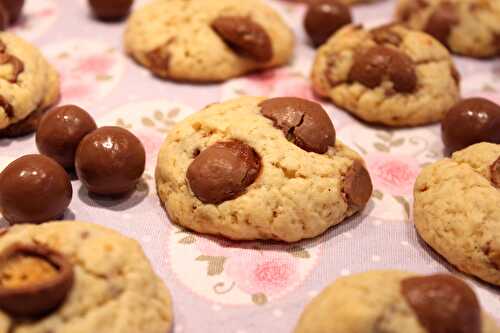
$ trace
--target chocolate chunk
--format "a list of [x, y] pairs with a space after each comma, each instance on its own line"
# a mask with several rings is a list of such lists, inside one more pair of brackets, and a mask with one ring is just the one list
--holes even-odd
[[145, 168], [145, 161], [146, 157], [145, 150], [140, 140], [130, 132], [122, 128], [109, 126], [110, 127], [102, 127], [92, 132], [83, 138], [77, 149], [75, 161], [75, 167], [79, 178], [89, 191], [96, 194], [107, 195], [117, 195], [124, 194], [131, 191], [135, 188], [143, 173]]
[[426, 329], [428, 333], [481, 333], [481, 311], [478, 300], [473, 290], [465, 283], [459, 279], [450, 275], [442, 274], [430, 275], [432, 276], [410, 278], [406, 279], [401, 282], [401, 291], [407, 302], [413, 310], [422, 326]]
[[500, 188], [500, 155], [499, 158], [492, 164], [490, 168], [491, 174], [492, 183], [497, 187]]
[[254, 183], [259, 174], [261, 167], [261, 160], [259, 156], [251, 146], [239, 141], [234, 140], [226, 142], [218, 142], [204, 150], [192, 161], [187, 171], [187, 178], [190, 188], [199, 200], [207, 204], [219, 204], [225, 201], [234, 199], [246, 191], [249, 186]]
[[452, 64], [451, 67], [451, 73], [452, 77], [455, 82], [457, 86], [460, 86], [461, 78], [460, 74], [458, 70], [454, 64]]
[[121, 19], [127, 16], [133, 3], [133, 0], [87, 0], [93, 12], [94, 16], [101, 20], [105, 20], [106, 21], [110, 20], [112, 21]]
[[61, 253], [41, 245], [30, 245], [14, 244], [0, 254], [0, 308], [13, 316], [26, 317], [32, 317], [44, 315], [54, 310], [62, 304], [73, 285], [74, 279], [73, 265]]
[[350, 71], [348, 80], [351, 82], [358, 82], [372, 89], [380, 85], [386, 75], [392, 81], [395, 91], [402, 93], [411, 93], [417, 88], [417, 78], [414, 64], [410, 57], [396, 49], [384, 46], [376, 46], [356, 55], [354, 63]]
[[36, 143], [39, 151], [43, 154], [52, 158], [65, 168], [73, 168], [76, 150], [83, 137], [97, 128], [96, 124], [92, 117], [84, 110], [74, 105], [65, 105], [57, 108], [45, 114], [39, 124], [36, 135]]
[[359, 208], [364, 207], [369, 200], [371, 196], [373, 191], [373, 187], [371, 179], [369, 173], [365, 167], [362, 163], [356, 160], [347, 172], [344, 178], [344, 183], [343, 192], [349, 205]]
[[20, 59], [15, 56], [12, 55], [7, 52], [7, 47], [1, 40], [0, 42], [0, 65], [6, 64], [10, 64], [12, 67], [12, 75], [10, 79], [9, 78], [9, 82], [13, 83], [17, 83], [18, 77], [24, 70], [24, 64]]
[[9, 13], [10, 23], [13, 23], [18, 20], [18, 19], [21, 15], [22, 9], [24, 5], [25, 0], [0, 0], [0, 1], [5, 8], [8, 12]]
[[273, 120], [275, 127], [282, 130], [287, 139], [306, 151], [321, 154], [327, 153], [329, 147], [335, 145], [336, 133], [333, 124], [325, 111], [320, 104], [299, 98], [287, 97], [268, 99], [260, 104], [262, 114], [267, 118]]
[[390, 44], [395, 46], [399, 46], [401, 44], [402, 40], [402, 38], [391, 28], [396, 24], [387, 24], [371, 30], [371, 34], [375, 42], [380, 45], [386, 44]]
[[220, 16], [212, 22], [212, 27], [217, 34], [227, 43], [229, 47], [234, 49], [236, 52], [241, 53], [259, 62], [267, 62], [273, 59], [273, 49], [271, 40], [265, 29], [259, 24], [255, 22], [249, 17], [231, 16]]
[[4, 97], [0, 95], [0, 107], [3, 108], [5, 113], [8, 118], [13, 118], [15, 115], [14, 110], [12, 106]]
[[321, 46], [323, 44], [336, 32], [342, 27], [351, 23], [352, 22], [352, 18], [349, 7], [345, 5], [337, 0], [320, 0], [311, 3], [308, 7], [304, 21], [304, 27], [312, 42], [315, 47]]
[[14, 161], [7, 166], [0, 175], [0, 205], [4, 218], [12, 224], [19, 223], [41, 223], [60, 218], [64, 213], [71, 200], [73, 192], [69, 177], [63, 168], [56, 162], [50, 158], [42, 155], [26, 155]]
[[442, 121], [442, 138], [445, 145], [450, 152], [460, 150], [474, 144], [482, 142], [488, 142], [500, 144], [500, 106], [490, 101], [483, 98], [470, 98], [461, 101], [451, 108]]
[[428, 20], [426, 25], [424, 29], [425, 32], [433, 36], [443, 44], [448, 46], [448, 38], [454, 25], [459, 24], [459, 19], [455, 5], [449, 2], [445, 1], [440, 4], [435, 10]]

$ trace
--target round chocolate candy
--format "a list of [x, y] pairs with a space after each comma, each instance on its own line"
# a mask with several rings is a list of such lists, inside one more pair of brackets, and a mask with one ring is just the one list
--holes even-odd
[[4, 30], [8, 28], [10, 22], [10, 18], [9, 13], [4, 5], [0, 1], [0, 30]]
[[333, 124], [325, 111], [320, 104], [303, 99], [290, 97], [283, 97], [266, 100], [260, 104], [262, 114], [273, 121], [274, 126], [282, 130], [287, 139], [306, 151], [321, 154], [326, 153], [329, 147], [335, 145], [336, 133]]
[[461, 101], [451, 108], [442, 121], [442, 138], [445, 145], [450, 152], [460, 150], [474, 144], [482, 142], [488, 142], [500, 144], [500, 106], [490, 101], [483, 98], [470, 98]]
[[241, 53], [259, 62], [267, 62], [273, 59], [273, 49], [271, 40], [268, 34], [261, 25], [252, 20], [250, 17], [236, 16], [221, 16], [212, 21], [212, 27], [217, 34], [236, 52]]
[[459, 24], [458, 10], [455, 4], [447, 1], [442, 1], [434, 11], [432, 15], [430, 16], [424, 29], [425, 32], [433, 36], [443, 44], [448, 46], [448, 39], [452, 29], [454, 25]]
[[14, 161], [7, 166], [0, 175], [0, 205], [4, 218], [12, 224], [19, 223], [41, 223], [60, 218], [64, 213], [71, 201], [73, 192], [69, 177], [65, 170], [55, 161], [48, 157], [41, 155], [26, 155]]
[[359, 161], [354, 161], [353, 165], [349, 169], [346, 174], [344, 178], [344, 183], [343, 192], [346, 200], [351, 207], [361, 208], [365, 206], [369, 200], [372, 194], [373, 190], [373, 186], [370, 175], [368, 171], [364, 165]]
[[0, 2], [5, 8], [8, 11], [9, 15], [9, 19], [10, 23], [13, 23], [18, 20], [18, 19], [21, 15], [22, 10], [25, 2], [24, 0], [0, 0]]
[[198, 199], [204, 203], [211, 204], [218, 204], [228, 200], [232, 200], [244, 192], [256, 179], [259, 174], [261, 167], [261, 160], [259, 156], [252, 147], [242, 142], [234, 140], [226, 142], [218, 142], [204, 150], [196, 157], [190, 165], [187, 171], [187, 179], [191, 189]]
[[394, 90], [401, 93], [411, 93], [417, 88], [417, 77], [414, 63], [410, 57], [398, 50], [385, 46], [375, 46], [357, 54], [353, 65], [349, 73], [349, 82], [358, 82], [368, 87], [373, 89], [381, 84], [386, 75], [389, 79], [393, 84]]
[[323, 44], [338, 30], [344, 26], [351, 23], [352, 19], [349, 7], [337, 0], [318, 0], [312, 2], [309, 6], [304, 19], [304, 27], [312, 42], [315, 47], [321, 46]]
[[441, 333], [445, 332], [464, 333], [481, 333], [481, 311], [479, 302], [473, 290], [465, 283], [452, 275], [440, 274], [435, 275], [409, 278], [402, 281], [401, 286], [401, 292], [407, 302], [413, 310], [422, 326], [430, 333]]
[[39, 124], [36, 134], [36, 142], [38, 149], [41, 153], [54, 159], [65, 168], [73, 168], [76, 150], [83, 137], [98, 128], [92, 117], [85, 110], [73, 105], [68, 105], [59, 107], [45, 114]]
[[29, 245], [15, 244], [0, 253], [0, 308], [13, 316], [20, 317], [38, 317], [54, 310], [62, 303], [73, 286], [74, 278], [73, 265], [60, 253], [41, 245]]
[[89, 192], [102, 195], [117, 195], [124, 194], [133, 190], [144, 172], [146, 155], [145, 150], [140, 140], [128, 130], [118, 127], [108, 126], [110, 127], [102, 127], [92, 132], [83, 138], [77, 149], [75, 161], [75, 167], [79, 178], [87, 188]]
[[90, 6], [92, 10], [94, 15], [99, 19], [104, 20], [119, 20], [127, 16], [133, 3], [133, 0], [88, 0]]

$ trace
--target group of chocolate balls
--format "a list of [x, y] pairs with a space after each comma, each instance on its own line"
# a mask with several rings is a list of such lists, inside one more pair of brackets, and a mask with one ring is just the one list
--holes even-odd
[[89, 192], [97, 195], [118, 196], [124, 195], [134, 190], [145, 169], [146, 153], [141, 141], [129, 131], [120, 127], [110, 126], [98, 128], [94, 120], [85, 110], [73, 105], [57, 107], [45, 114], [40, 121], [36, 134], [36, 144], [41, 154], [26, 155], [10, 163], [0, 175], [0, 208], [5, 219], [11, 223], [40, 223], [60, 218], [65, 212], [71, 201], [73, 193], [70, 177], [66, 170], [75, 170], [78, 177]]

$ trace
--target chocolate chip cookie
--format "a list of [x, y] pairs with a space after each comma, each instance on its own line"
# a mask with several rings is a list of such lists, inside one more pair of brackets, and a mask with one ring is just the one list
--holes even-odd
[[51, 332], [164, 333], [169, 332], [172, 324], [172, 312], [170, 296], [164, 284], [156, 275], [138, 243], [115, 232], [97, 225], [73, 221], [48, 223], [41, 225], [17, 225], [3, 231], [0, 239], [0, 332], [24, 333]]
[[440, 254], [450, 263], [465, 273], [473, 275], [492, 284], [500, 286], [500, 148], [500, 144], [480, 143], [454, 153], [451, 158], [442, 160], [423, 169], [415, 184], [414, 219], [417, 231], [424, 241]]
[[448, 51], [436, 39], [422, 32], [409, 30], [399, 25], [394, 24], [368, 30], [360, 26], [350, 25], [340, 30], [318, 50], [312, 73], [313, 88], [319, 95], [328, 97], [339, 107], [347, 110], [366, 122], [383, 124], [390, 126], [414, 126], [440, 121], [444, 115], [459, 99], [459, 77]]
[[291, 58], [293, 49], [293, 34], [278, 14], [261, 0], [249, 1], [217, 0], [173, 0], [171, 1], [155, 1], [134, 12], [129, 20], [125, 36], [125, 46], [128, 53], [138, 62], [158, 76], [175, 80], [202, 82], [223, 81], [256, 70], [283, 65]]
[[495, 323], [488, 315], [481, 311], [480, 303], [474, 291], [464, 282], [450, 274], [436, 274], [424, 276], [398, 271], [372, 271], [339, 279], [328, 287], [307, 306], [296, 328], [294, 333], [317, 333], [332, 332], [355, 333], [401, 333], [441, 333], [445, 332], [464, 333], [494, 333], [499, 331]]
[[244, 97], [223, 103], [211, 105], [178, 124], [171, 132], [159, 153], [156, 176], [158, 194], [170, 217], [171, 221], [198, 232], [223, 236], [237, 240], [273, 239], [289, 242], [314, 237], [359, 211], [367, 204], [372, 192], [372, 183], [361, 157], [336, 139], [334, 126], [324, 109], [318, 103], [296, 98], [280, 98], [268, 99], [253, 97]]
[[37, 127], [39, 121], [45, 110], [57, 102], [59, 97], [59, 77], [54, 68], [50, 65], [37, 48], [20, 38], [10, 33], [4, 32], [0, 34], [0, 80], [2, 84], [0, 95], [0, 138], [20, 136], [33, 132]]
[[500, 55], [500, 2], [495, 0], [400, 0], [396, 12], [397, 19], [412, 28], [422, 30], [432, 35], [449, 48], [452, 52], [467, 56], [480, 58]]

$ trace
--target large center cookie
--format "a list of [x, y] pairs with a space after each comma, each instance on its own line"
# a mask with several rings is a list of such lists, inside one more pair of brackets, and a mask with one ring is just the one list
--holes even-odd
[[335, 138], [335, 130], [327, 114], [319, 104], [297, 98], [282, 98], [267, 100], [255, 97], [244, 97], [224, 103], [212, 105], [188, 118], [173, 129], [159, 153], [156, 177], [159, 196], [173, 222], [202, 233], [220, 235], [237, 240], [272, 239], [291, 242], [316, 236], [363, 208], [372, 193], [371, 180], [359, 155], [348, 148]]
[[500, 55], [500, 1], [495, 0], [399, 0], [396, 15], [397, 19], [403, 22], [412, 28], [422, 30], [434, 36], [455, 53], [473, 57], [488, 57]]
[[165, 333], [169, 332], [173, 322], [170, 296], [164, 284], [156, 275], [138, 243], [111, 230], [92, 224], [73, 221], [63, 222], [58, 221], [39, 225], [15, 225], [0, 235], [0, 333], [79, 333]]
[[306, 307], [295, 330], [295, 333], [327, 333], [331, 332], [354, 333], [497, 333], [498, 329], [493, 319], [481, 310], [480, 303], [472, 288], [456, 277], [446, 274], [437, 274], [424, 276], [398, 271], [371, 271], [339, 279], [324, 290]]
[[500, 144], [481, 143], [454, 153], [451, 159], [445, 159], [429, 166], [424, 169], [417, 179], [415, 186], [414, 220], [418, 233], [428, 244], [452, 264], [462, 271], [496, 285], [500, 285]]
[[134, 12], [129, 20], [125, 36], [125, 46], [129, 54], [140, 63], [159, 76], [176, 80], [183, 80], [201, 82], [226, 80], [259, 69], [268, 68], [284, 64], [291, 58], [293, 49], [293, 34], [278, 14], [270, 7], [260, 0], [245, 1], [225, 0], [156, 0]]
[[20, 38], [10, 33], [2, 32], [0, 36], [0, 138], [23, 135], [34, 131], [37, 127], [40, 118], [45, 110], [57, 102], [59, 95], [59, 77], [54, 68], [50, 65], [37, 48]]
[[367, 30], [360, 26], [347, 26], [338, 32], [325, 44], [318, 51], [312, 73], [313, 88], [318, 94], [331, 98], [336, 105], [352, 113], [365, 121], [393, 126], [409, 126], [427, 124], [441, 120], [444, 115], [459, 99], [459, 77], [448, 51], [436, 40], [423, 32], [413, 31], [397, 25], [390, 25], [371, 30]]

